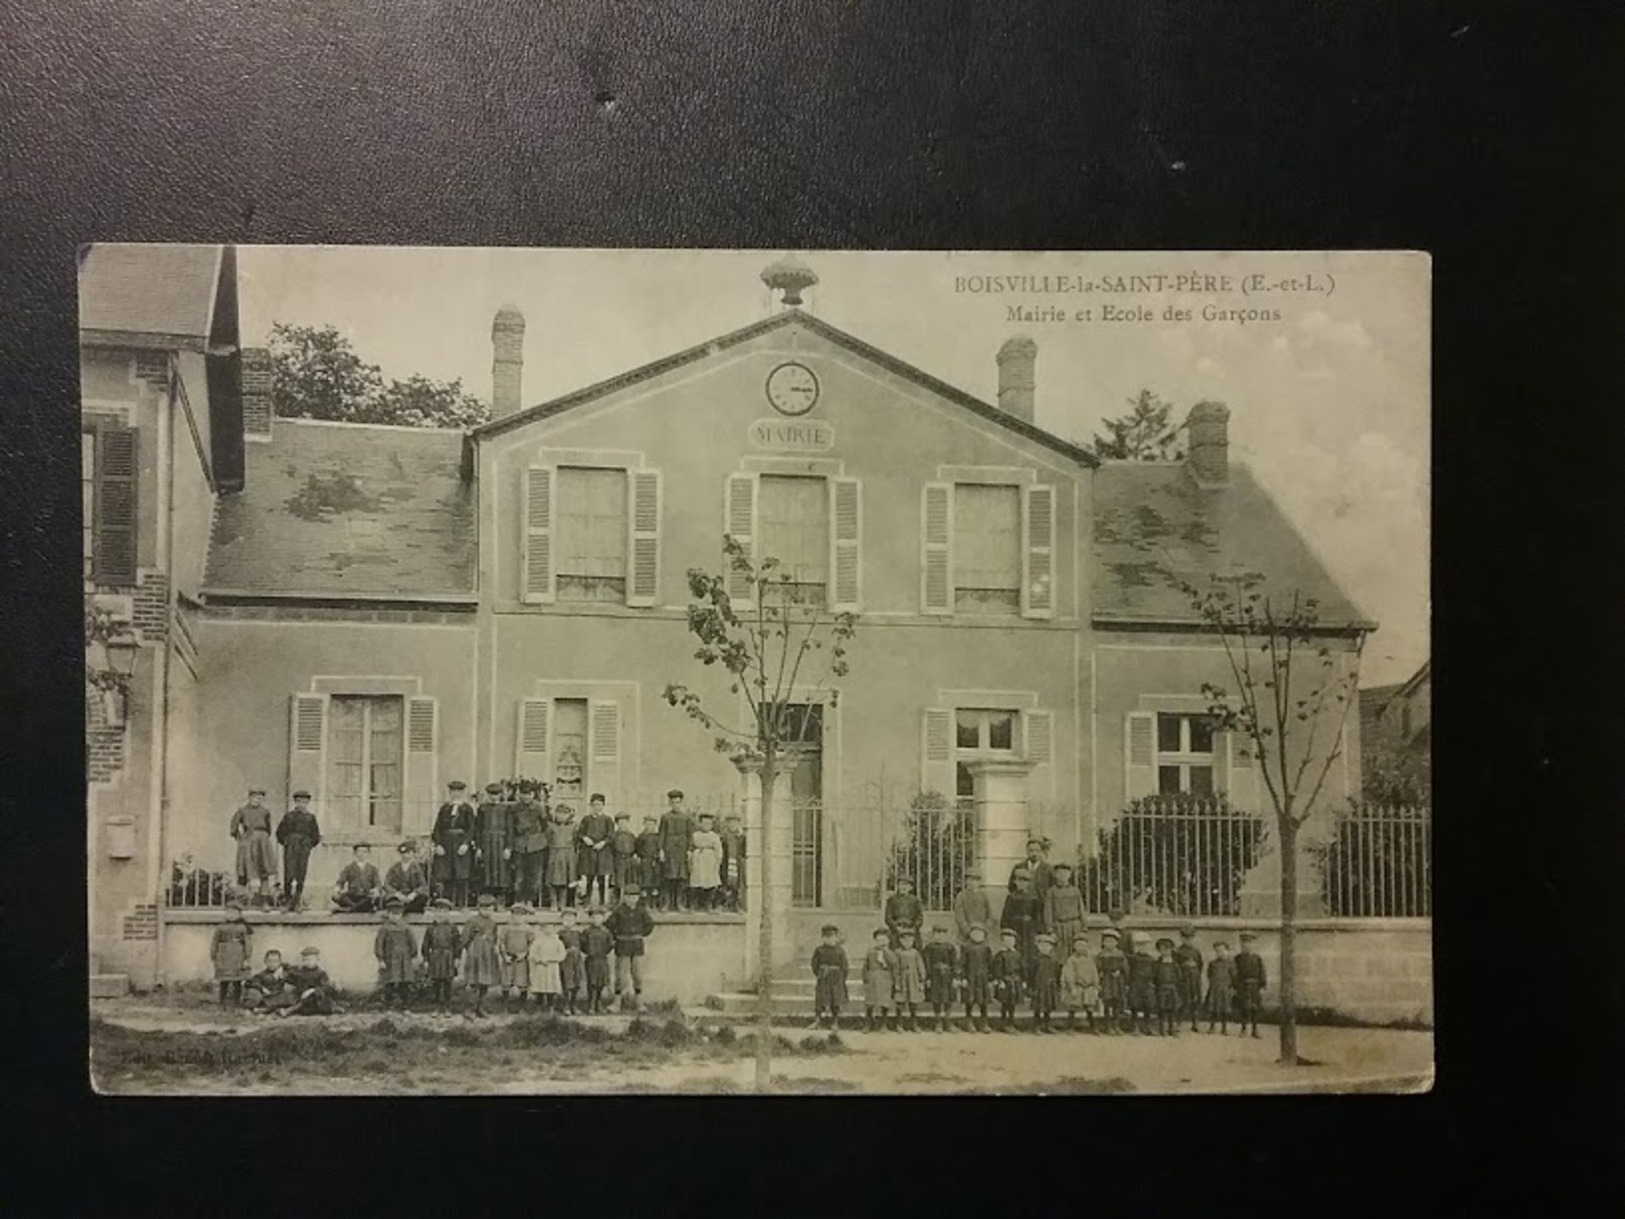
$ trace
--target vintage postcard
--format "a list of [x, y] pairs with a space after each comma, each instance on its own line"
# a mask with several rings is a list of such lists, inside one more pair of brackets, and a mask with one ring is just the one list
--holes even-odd
[[474, 249], [108, 245], [80, 250], [91, 1078], [103, 1093], [1201, 1093], [1425, 1090], [1433, 1072], [1429, 604], [1430, 259], [1408, 252], [1086, 253]]

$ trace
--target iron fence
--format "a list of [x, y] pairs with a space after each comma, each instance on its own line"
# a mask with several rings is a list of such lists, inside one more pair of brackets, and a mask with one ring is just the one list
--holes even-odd
[[1328, 915], [1336, 917], [1431, 917], [1431, 808], [1427, 806], [1385, 806], [1358, 804], [1339, 820], [1333, 837], [1315, 850]]
[[1127, 913], [1190, 917], [1239, 915], [1243, 883], [1262, 855], [1265, 822], [1257, 815], [1232, 809], [1222, 797], [1156, 796], [1133, 801], [1111, 827], [1099, 833], [1098, 850], [1080, 852], [1076, 880], [1092, 913], [1106, 913], [1116, 908]]

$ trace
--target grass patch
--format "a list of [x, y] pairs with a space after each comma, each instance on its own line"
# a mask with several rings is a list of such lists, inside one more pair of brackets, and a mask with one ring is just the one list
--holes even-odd
[[[1402, 1031], [1433, 1031], [1433, 1024], [1422, 1019], [1420, 1014], [1386, 1021], [1375, 1021], [1359, 1018], [1333, 1008], [1314, 1006], [1300, 1006], [1297, 1010], [1297, 1024], [1301, 1027], [1321, 1027], [1379, 1029]], [[1261, 1010], [1259, 1022], [1278, 1026], [1280, 1021], [1279, 1008], [1266, 1008]]]

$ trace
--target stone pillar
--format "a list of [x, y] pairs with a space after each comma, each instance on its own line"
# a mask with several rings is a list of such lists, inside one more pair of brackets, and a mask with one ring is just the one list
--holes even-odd
[[793, 817], [791, 807], [791, 784], [794, 759], [781, 757], [772, 793], [764, 793], [765, 846], [771, 856], [770, 881], [764, 888], [764, 899], [768, 904], [772, 917], [773, 965], [775, 972], [785, 969], [793, 961], [795, 954], [791, 938], [790, 916], [793, 886], [792, 863]]
[[761, 880], [761, 868], [763, 836], [761, 773], [761, 763], [754, 759], [742, 759], [735, 762], [741, 777], [741, 799], [746, 840], [746, 853], [744, 874], [745, 900], [745, 930], [742, 959], [742, 984], [748, 988], [754, 982], [760, 957], [760, 918], [763, 895]]
[[985, 758], [970, 763], [968, 767], [973, 777], [978, 829], [978, 854], [991, 909], [998, 915], [1011, 870], [1024, 859], [1030, 831], [1028, 777], [1035, 764], [1031, 761], [1017, 758], [999, 759]]
[[[1265, 841], [1260, 861], [1243, 879], [1239, 900], [1241, 917], [1278, 918], [1281, 913], [1281, 857], [1274, 813], [1266, 811], [1265, 816]], [[1325, 904], [1320, 867], [1316, 861], [1313, 846], [1325, 840], [1334, 827], [1329, 827], [1321, 813], [1316, 812], [1299, 828], [1297, 836], [1297, 884], [1296, 918], [1300, 920], [1325, 916]]]

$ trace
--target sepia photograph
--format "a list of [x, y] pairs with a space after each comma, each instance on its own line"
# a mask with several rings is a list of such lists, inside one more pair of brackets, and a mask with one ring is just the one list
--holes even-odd
[[100, 1094], [181, 1096], [663, 1094], [1132, 1095], [1428, 1091], [1434, 1076], [1430, 608], [1431, 259], [1420, 252], [782, 251], [93, 244], [78, 250], [91, 1082]]

